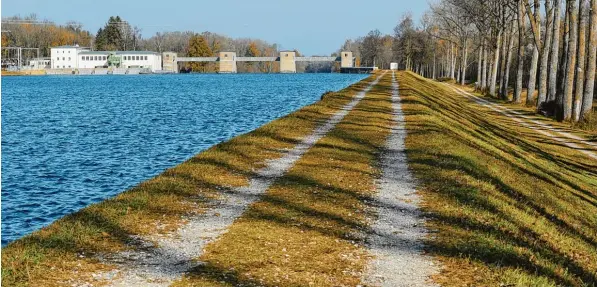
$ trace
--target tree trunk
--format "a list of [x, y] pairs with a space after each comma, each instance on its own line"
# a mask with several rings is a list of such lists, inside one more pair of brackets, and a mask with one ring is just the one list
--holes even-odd
[[465, 38], [464, 43], [463, 53], [463, 57], [461, 65], [461, 85], [465, 85], [466, 81], [466, 72], [468, 57], [468, 40], [469, 39]]
[[552, 101], [556, 100], [557, 92], [557, 86], [558, 64], [559, 60], [560, 26], [561, 0], [554, 0], [554, 7], [553, 28], [552, 39], [550, 55], [550, 67], [548, 83], [548, 101]]
[[455, 79], [456, 60], [455, 59], [454, 45], [455, 44], [451, 43], [450, 50], [450, 70], [450, 77], [451, 79]]
[[526, 30], [524, 10], [522, 5], [522, 0], [520, 0], [518, 7], [518, 33], [519, 37], [518, 50], [518, 63], [516, 75], [516, 80], [514, 92], [514, 102], [519, 103], [521, 102], [522, 87], [524, 68], [524, 57], [525, 47], [524, 43]]
[[595, 78], [597, 62], [597, 0], [591, 0], [590, 21], [589, 45], [588, 64], [586, 71], [585, 84], [583, 100], [583, 104], [581, 110], [581, 119], [591, 112], [593, 103], [594, 92]]
[[581, 112], [584, 84], [585, 62], [586, 42], [586, 36], [587, 20], [585, 8], [585, 0], [579, 0], [579, 8], [578, 39], [577, 57], [576, 74], [576, 82], [575, 93], [573, 103], [573, 112], [572, 119], [576, 122], [580, 120], [580, 116]]
[[502, 95], [502, 99], [507, 100], [508, 100], [508, 94], [510, 69], [512, 61], [512, 52], [514, 44], [515, 33], [516, 25], [512, 23], [510, 35], [510, 41], [508, 45], [506, 61], [506, 66], [503, 80], [504, 82], [504, 94]]
[[505, 27], [504, 31], [503, 36], [501, 51], [501, 57], [503, 58], [500, 62], [499, 75], [500, 79], [499, 80], [499, 89], [498, 94], [500, 98], [504, 99], [504, 94], [505, 86], [504, 88], [505, 80], [506, 63], [507, 53], [507, 47], [509, 42], [509, 38], [511, 38], [511, 35], [509, 35], [509, 31], [510, 31], [509, 27]]
[[[534, 0], [534, 20], [530, 20], [536, 24], [536, 29], [533, 29], [534, 37], [535, 39], [539, 39], [538, 43], [536, 42], [534, 47], [529, 76], [526, 101], [526, 105], [530, 105], [534, 104], [534, 93], [536, 88], [537, 72], [538, 65], [539, 59], [539, 50], [541, 45], [540, 40], [540, 32], [541, 16], [539, 0]], [[529, 13], [531, 11], [526, 11]]]
[[497, 35], [495, 51], [492, 69], [491, 82], [489, 89], [490, 89], [490, 95], [492, 96], [496, 96], [496, 85], [497, 81], [498, 65], [500, 54], [500, 49], [502, 42], [502, 31], [500, 30]]
[[478, 55], [477, 75], [476, 88], [479, 92], [481, 90], [482, 84], [482, 67], [483, 51], [482, 47], [479, 47]]
[[487, 77], [488, 57], [488, 51], [486, 48], [486, 42], [484, 38], [482, 46], [483, 54], [483, 61], [481, 79], [482, 77], [481, 84], [481, 89], [484, 93], [486, 91], [487, 87]]
[[556, 106], [556, 117], [561, 120], [563, 116], [564, 98], [564, 87], [566, 82], [567, 70], [567, 66], [569, 43], [569, 36], [570, 26], [569, 17], [568, 2], [565, 2], [565, 13], [563, 33], [563, 48], [562, 53], [559, 64], [558, 81], [557, 85]]
[[578, 23], [577, 18], [578, 14], [576, 0], [567, 0], [569, 12], [569, 23], [570, 33], [568, 43], [568, 50], [567, 57], [568, 57], [566, 69], [567, 73], [565, 86], [564, 89], [564, 98], [563, 115], [562, 120], [570, 120], [572, 115], [572, 107], [575, 73], [576, 63], [577, 43], [578, 37], [577, 33]]
[[542, 45], [540, 65], [539, 68], [539, 92], [538, 96], [537, 107], [540, 107], [542, 103], [546, 101], [547, 95], [547, 88], [548, 66], [549, 57], [551, 46], [552, 36], [553, 14], [553, 10], [551, 6], [551, 0], [545, 0], [546, 20], [546, 31], [544, 40], [544, 44]]
[[432, 79], [436, 80], [436, 53], [434, 48], [433, 56], [433, 60], [432, 75]]

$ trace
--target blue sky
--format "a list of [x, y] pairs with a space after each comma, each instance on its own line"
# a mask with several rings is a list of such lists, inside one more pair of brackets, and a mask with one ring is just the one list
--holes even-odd
[[35, 13], [41, 18], [49, 19], [59, 24], [63, 24], [71, 20], [81, 22], [85, 28], [95, 34], [111, 15], [119, 15], [130, 23], [141, 28], [143, 37], [148, 37], [160, 31], [192, 30], [198, 32], [208, 31], [226, 35], [234, 38], [241, 37], [258, 38], [281, 45], [283, 49], [297, 49], [307, 55], [326, 55], [338, 49], [347, 38], [353, 38], [364, 35], [369, 31], [376, 28], [385, 33], [390, 33], [403, 13], [411, 12], [417, 21], [429, 4], [424, 0], [396, 0], [338, 1], [334, 0], [262, 1], [219, 0], [215, 1], [193, 1], [109, 0], [95, 1], [81, 0], [77, 1], [65, 0], [1, 0], [2, 17]]

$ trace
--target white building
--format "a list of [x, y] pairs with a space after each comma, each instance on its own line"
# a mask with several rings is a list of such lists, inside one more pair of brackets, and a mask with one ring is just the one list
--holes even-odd
[[35, 59], [29, 61], [29, 66], [24, 67], [22, 68], [31, 69], [36, 69], [34, 70], [42, 69], [46, 69], [51, 67], [51, 59], [49, 58], [33, 58]]
[[158, 70], [162, 70], [162, 56], [160, 53], [145, 51], [125, 51], [116, 53], [121, 57], [121, 67], [128, 68], [149, 68], [153, 72]]
[[80, 47], [78, 45], [72, 46], [62, 46], [51, 48], [51, 69], [65, 69], [69, 68], [73, 69], [78, 68], [78, 54], [83, 51], [88, 51], [88, 48]]
[[393, 70], [398, 70], [398, 63], [393, 62], [391, 63], [390, 64], [390, 69]]
[[131, 68], [148, 69], [154, 72], [162, 69], [162, 57], [160, 53], [145, 51], [92, 51], [87, 48], [76, 46], [60, 46], [51, 48], [51, 69], [83, 69], [106, 68], [110, 66], [127, 69]]
[[78, 64], [77, 68], [80, 69], [95, 68], [99, 68], [108, 67], [108, 60], [109, 52], [99, 51], [83, 51], [78, 54], [79, 59], [78, 60]]

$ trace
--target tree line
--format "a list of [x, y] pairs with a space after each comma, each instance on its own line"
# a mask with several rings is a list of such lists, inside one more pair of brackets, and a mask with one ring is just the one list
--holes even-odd
[[416, 25], [409, 13], [396, 24], [393, 35], [382, 35], [376, 30], [361, 38], [347, 41], [341, 48], [351, 50], [359, 57], [364, 65], [376, 65], [382, 68], [388, 67], [390, 62], [397, 61], [402, 69], [410, 70], [430, 78], [450, 78], [463, 85], [474, 82], [477, 89], [492, 96], [536, 107], [537, 111], [553, 116], [560, 120], [577, 122], [587, 117], [593, 110], [595, 87], [597, 36], [597, 0], [440, 0], [430, 5], [430, 9], [421, 17], [420, 24]]
[[40, 56], [49, 56], [51, 47], [77, 43], [83, 46], [91, 46], [94, 37], [91, 33], [83, 29], [82, 24], [73, 21], [69, 22], [64, 25], [58, 25], [51, 21], [39, 19], [35, 13], [24, 17], [16, 16], [3, 18], [1, 42], [3, 48], [12, 46], [19, 47], [40, 48]]
[[[208, 31], [200, 33], [189, 31], [156, 32], [152, 37], [143, 38], [140, 28], [131, 24], [119, 16], [111, 16], [103, 27], [99, 29], [95, 35], [84, 29], [80, 23], [70, 22], [65, 25], [58, 25], [48, 20], [40, 20], [36, 14], [21, 18], [19, 16], [3, 18], [3, 30], [10, 31], [2, 34], [2, 47], [15, 46], [40, 48], [40, 57], [50, 57], [50, 47], [77, 44], [84, 47], [90, 47], [98, 51], [139, 50], [161, 52], [170, 51], [175, 52], [179, 56], [202, 56], [206, 57], [217, 56], [220, 51], [236, 52], [237, 56], [279, 56], [279, 45], [269, 43], [260, 39], [244, 38], [235, 39]], [[243, 63], [238, 62], [238, 72], [276, 72], [280, 69], [278, 63], [263, 62]], [[213, 63], [190, 63], [182, 68], [189, 71], [204, 72], [217, 72], [217, 65]], [[321, 71], [331, 67], [319, 64], [297, 63], [297, 72], [312, 71]], [[295, 50], [299, 56], [299, 51]]]

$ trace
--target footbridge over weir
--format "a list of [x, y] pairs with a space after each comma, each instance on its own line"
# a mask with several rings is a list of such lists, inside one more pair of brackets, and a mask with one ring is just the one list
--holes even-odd
[[170, 60], [172, 65], [182, 62], [219, 62], [219, 73], [237, 73], [237, 62], [280, 62], [280, 73], [296, 73], [296, 62], [340, 62], [342, 68], [350, 68], [354, 67], [354, 59], [351, 51], [342, 52], [339, 57], [320, 57], [316, 56], [310, 57], [297, 57], [295, 51], [281, 51], [278, 57], [237, 57], [235, 52], [220, 52], [218, 57], [177, 57], [173, 55], [164, 57], [164, 60]]

